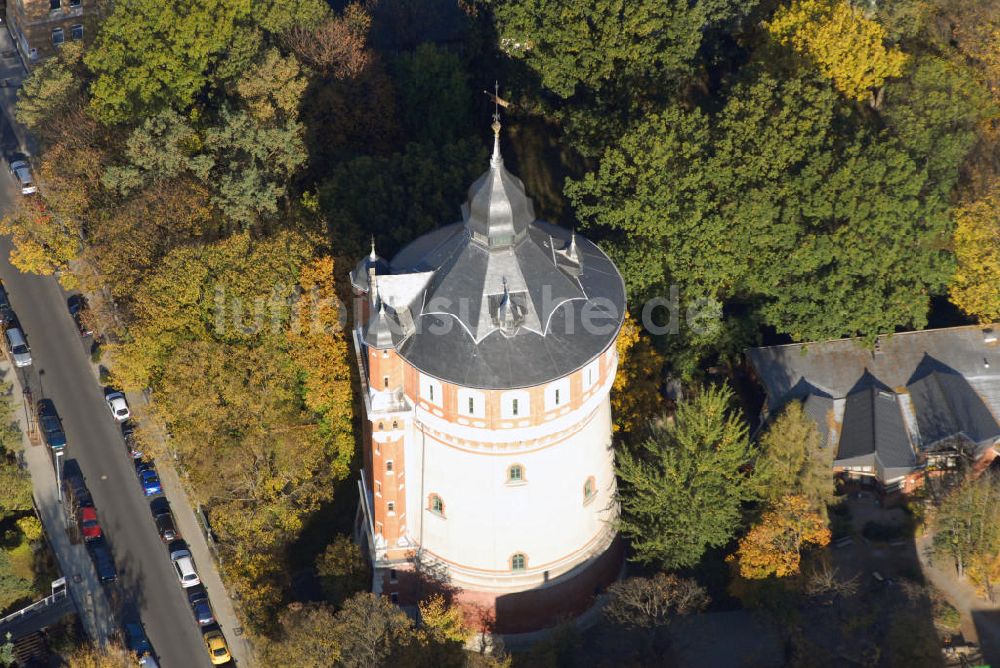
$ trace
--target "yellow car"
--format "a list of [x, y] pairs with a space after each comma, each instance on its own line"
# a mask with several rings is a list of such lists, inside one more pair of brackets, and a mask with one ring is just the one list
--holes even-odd
[[212, 664], [217, 665], [229, 662], [232, 658], [225, 639], [221, 631], [217, 630], [213, 630], [204, 634], [203, 638], [206, 644]]

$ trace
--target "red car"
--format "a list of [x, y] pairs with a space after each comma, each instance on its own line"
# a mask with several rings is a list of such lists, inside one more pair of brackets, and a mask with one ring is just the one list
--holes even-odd
[[85, 506], [78, 509], [78, 521], [82, 535], [85, 541], [91, 541], [102, 537], [103, 533], [98, 520], [96, 510], [93, 506]]

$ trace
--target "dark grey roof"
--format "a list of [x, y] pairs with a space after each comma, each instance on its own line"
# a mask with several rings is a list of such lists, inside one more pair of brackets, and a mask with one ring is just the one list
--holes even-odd
[[867, 369], [891, 388], [901, 388], [907, 385], [925, 355], [929, 355], [964, 377], [993, 411], [1000, 407], [1000, 342], [984, 336], [984, 328], [978, 325], [901, 333], [879, 337], [877, 352], [858, 339], [844, 339], [756, 348], [745, 351], [767, 391], [770, 407], [783, 405], [787, 393], [803, 378], [836, 399], [846, 396]]
[[625, 286], [614, 264], [595, 244], [560, 227], [533, 219], [533, 210], [520, 182], [504, 170], [497, 146], [488, 172], [470, 188], [469, 201], [463, 209], [466, 221], [441, 228], [414, 241], [392, 259], [390, 274], [377, 280], [372, 299], [385, 306], [385, 325], [399, 354], [425, 374], [463, 386], [490, 389], [504, 389], [538, 385], [566, 375], [586, 365], [613, 344], [625, 315]]
[[929, 448], [936, 443], [960, 434], [977, 444], [992, 440], [1000, 437], [1000, 427], [993, 415], [966, 379], [953, 369], [926, 354], [907, 386], [915, 409], [922, 447]]
[[846, 401], [836, 464], [848, 466], [866, 463], [870, 459], [872, 464], [878, 463], [888, 477], [907, 472], [917, 463], [896, 394], [867, 371], [848, 395]]
[[814, 420], [817, 426], [820, 437], [820, 443], [823, 448], [829, 445], [831, 431], [832, 427], [834, 404], [833, 399], [827, 395], [816, 393], [809, 393], [803, 402], [803, 411]]

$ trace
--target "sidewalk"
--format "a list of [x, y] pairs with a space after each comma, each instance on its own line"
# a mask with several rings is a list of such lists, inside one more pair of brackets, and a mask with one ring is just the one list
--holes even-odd
[[946, 570], [930, 563], [927, 554], [933, 535], [927, 534], [919, 538], [916, 545], [918, 555], [924, 575], [945, 597], [959, 612], [961, 616], [960, 630], [966, 639], [979, 644], [985, 660], [996, 663], [1000, 658], [1000, 623], [996, 616], [981, 613], [999, 610], [1000, 607], [979, 596], [974, 586], [967, 580], [960, 580], [950, 569]]
[[[238, 665], [254, 666], [252, 647], [245, 636], [230, 595], [221, 578], [216, 561], [195, 512], [194, 507], [170, 458], [157, 458], [156, 465], [163, 492], [168, 499], [180, 533], [188, 545], [198, 567], [198, 574], [209, 595], [216, 619], [223, 631], [230, 649]], [[127, 396], [130, 407], [142, 406], [144, 410], [139, 415], [149, 412], [149, 403], [143, 395], [129, 392]], [[158, 433], [159, 438], [165, 442], [170, 438], [166, 434]]]
[[30, 155], [36, 155], [38, 151], [37, 143], [27, 131], [14, 120], [14, 112], [17, 94], [23, 80], [27, 74], [7, 25], [0, 27], [0, 105], [7, 116], [14, 134], [18, 140], [20, 150]]
[[62, 507], [58, 499], [57, 483], [52, 460], [47, 447], [43, 445], [34, 445], [28, 440], [26, 418], [21, 385], [7, 360], [0, 360], [0, 378], [12, 383], [11, 401], [23, 436], [23, 456], [32, 480], [34, 500], [48, 539], [77, 607], [83, 625], [89, 637], [101, 645], [106, 644], [109, 637], [117, 632], [115, 616], [104, 589], [96, 575], [88, 551], [82, 543], [74, 544], [70, 540]]

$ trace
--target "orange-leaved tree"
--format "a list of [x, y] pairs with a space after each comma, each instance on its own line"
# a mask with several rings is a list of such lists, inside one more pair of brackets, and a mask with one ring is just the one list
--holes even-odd
[[831, 533], [822, 515], [811, 505], [809, 499], [802, 495], [788, 495], [779, 500], [771, 509], [765, 512], [744, 538], [740, 540], [737, 552], [728, 558], [738, 562], [740, 576], [746, 579], [762, 579], [774, 576], [783, 577], [798, 574], [800, 565], [801, 551], [807, 545], [821, 547], [829, 544]]

